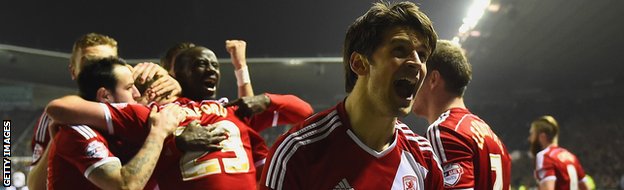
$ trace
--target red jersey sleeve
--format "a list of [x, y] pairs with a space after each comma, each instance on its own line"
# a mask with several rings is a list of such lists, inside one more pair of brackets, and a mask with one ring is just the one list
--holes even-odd
[[308, 103], [294, 95], [281, 95], [265, 93], [270, 98], [271, 102], [268, 108], [263, 112], [257, 115], [253, 116], [249, 124], [255, 130], [259, 132], [267, 128], [279, 125], [291, 124], [295, 124], [300, 122], [304, 120], [308, 117], [313, 114], [313, 109]]
[[[256, 132], [252, 130], [249, 130], [249, 135], [252, 151], [252, 156], [254, 163], [256, 167], [265, 165], [266, 157], [268, 153], [268, 149], [266, 143], [262, 137]], [[262, 171], [257, 171], [260, 172]]]
[[444, 187], [448, 189], [458, 189], [473, 188], [475, 179], [473, 162], [472, 158], [473, 152], [470, 146], [462, 136], [454, 131], [450, 131], [445, 127], [440, 127], [439, 124], [431, 127], [427, 133], [427, 137], [433, 145], [433, 149], [439, 156], [444, 176]]
[[[110, 135], [114, 135], [135, 144], [143, 144], [144, 138], [148, 135], [150, 128], [148, 125], [148, 120], [150, 112], [150, 109], [145, 106], [138, 104], [134, 104], [118, 103], [114, 104], [106, 103], [101, 103], [103, 109], [105, 113], [107, 130]], [[138, 137], [144, 137], [142, 138], [136, 138]]]
[[537, 154], [536, 159], [536, 168], [535, 172], [538, 182], [540, 182], [552, 180], [556, 180], [556, 166], [554, 160], [552, 160], [549, 156], [545, 155], [547, 153], [545, 152], [541, 152]]
[[40, 117], [38, 121], [34, 127], [34, 131], [33, 136], [31, 143], [31, 149], [33, 153], [32, 157], [32, 161], [31, 165], [33, 165], [37, 164], [40, 159], [42, 155], [45, 151], [50, 140], [48, 129], [48, 125], [52, 122], [52, 119], [44, 112]]
[[111, 153], [108, 148], [108, 142], [97, 132], [86, 126], [82, 125], [82, 126], [63, 127], [58, 133], [55, 138], [56, 143], [63, 146], [58, 147], [55, 154], [66, 160], [78, 169], [87, 178], [92, 171], [102, 165], [111, 162], [120, 162], [120, 160]]

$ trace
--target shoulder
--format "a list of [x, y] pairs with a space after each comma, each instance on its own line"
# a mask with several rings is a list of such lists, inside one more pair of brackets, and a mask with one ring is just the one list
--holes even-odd
[[85, 140], [100, 139], [104, 139], [100, 132], [96, 130], [94, 130], [89, 127], [85, 125], [75, 125], [73, 126], [68, 126], [62, 127], [59, 130], [57, 137], [60, 139], [74, 138], [78, 138], [75, 140]]
[[415, 133], [406, 125], [400, 122], [396, 122], [398, 123], [394, 125], [397, 130], [398, 139], [405, 139], [410, 148], [411, 147], [413, 148], [417, 147], [417, 149], [411, 150], [409, 151], [411, 152], [423, 155], [425, 157], [431, 156], [435, 156], [434, 151], [429, 140], [426, 138]]
[[339, 115], [335, 109], [331, 109], [315, 115], [303, 122], [295, 126], [285, 134], [281, 136], [275, 146], [277, 146], [276, 151], [276, 156], [281, 152], [287, 152], [291, 154], [300, 153], [303, 148], [317, 145], [324, 141], [331, 140], [331, 135], [337, 127], [342, 125]]

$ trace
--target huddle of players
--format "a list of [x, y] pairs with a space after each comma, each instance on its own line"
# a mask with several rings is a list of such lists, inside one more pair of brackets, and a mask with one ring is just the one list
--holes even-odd
[[[234, 63], [240, 99], [230, 102], [215, 97], [220, 73], [216, 55], [209, 49], [191, 44], [181, 44], [171, 49], [163, 60], [166, 70], [154, 64], [142, 63], [132, 68], [116, 56], [116, 43], [78, 42], [74, 48], [70, 70], [83, 69], [80, 73], [72, 71], [72, 78], [77, 77], [82, 97], [68, 96], [52, 101], [47, 107], [33, 138], [34, 166], [29, 178], [31, 187], [45, 187], [46, 178], [40, 178], [47, 168], [47, 188], [52, 189], [177, 189], [483, 189], [510, 189], [511, 160], [505, 146], [485, 122], [466, 108], [462, 97], [471, 77], [471, 67], [460, 47], [448, 41], [438, 40], [430, 20], [411, 2], [402, 2], [397, 4], [376, 3], [350, 26], [345, 37], [343, 59], [348, 96], [334, 107], [310, 117], [312, 110], [308, 104], [293, 96], [268, 94], [254, 96], [244, 58], [245, 44], [241, 41], [227, 41], [226, 46]], [[584, 172], [572, 154], [557, 146], [558, 125], [552, 117], [545, 116], [532, 123], [530, 140], [537, 155], [536, 177], [540, 180], [540, 189], [567, 189], [584, 188]], [[276, 124], [299, 123], [278, 139], [269, 152], [258, 132]], [[411, 112], [426, 119], [430, 124], [425, 138], [416, 134], [397, 119]], [[153, 103], [149, 106], [134, 104], [136, 99]], [[101, 49], [109, 45], [114, 51]], [[143, 86], [140, 92], [134, 85]], [[56, 127], [59, 123], [71, 126]]]

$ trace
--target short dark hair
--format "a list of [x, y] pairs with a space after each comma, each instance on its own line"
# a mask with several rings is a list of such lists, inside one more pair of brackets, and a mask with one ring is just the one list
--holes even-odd
[[79, 89], [80, 96], [86, 100], [92, 101], [96, 101], [97, 90], [101, 87], [103, 87], [114, 92], [118, 81], [113, 71], [113, 70], [116, 65], [121, 66], [126, 66], [128, 65], [125, 60], [116, 57], [98, 58], [94, 58], [86, 57], [83, 69], [78, 76], [77, 81]]
[[437, 39], [437, 35], [433, 28], [431, 21], [424, 13], [420, 11], [418, 6], [410, 2], [403, 2], [392, 4], [385, 2], [375, 3], [366, 13], [355, 20], [349, 27], [347, 31], [343, 47], [343, 62], [345, 71], [346, 85], [346, 92], [351, 92], [357, 79], [357, 74], [352, 71], [350, 67], [350, 60], [352, 52], [357, 52], [369, 58], [381, 43], [384, 33], [391, 28], [398, 26], [406, 26], [418, 32], [423, 35], [424, 44], [428, 51], [427, 57], [432, 53], [435, 48]]
[[426, 63], [428, 74], [432, 71], [437, 70], [445, 82], [447, 91], [462, 97], [468, 85], [472, 78], [472, 68], [465, 55], [463, 49], [459, 45], [447, 40], [439, 40], [434, 52]]
[[175, 57], [183, 50], [197, 46], [193, 43], [189, 42], [181, 42], [183, 43], [178, 43], [168, 49], [165, 54], [161, 59], [161, 64], [164, 69], [168, 71], [172, 69], [173, 69], [173, 67], [172, 63], [175, 61]]

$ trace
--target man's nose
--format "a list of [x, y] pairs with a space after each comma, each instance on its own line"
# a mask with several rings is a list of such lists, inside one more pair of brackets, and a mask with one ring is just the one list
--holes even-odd
[[138, 90], [136, 86], [133, 85], [132, 90], [132, 95], [134, 99], [135, 97], [135, 99], [141, 96], [141, 95]]
[[418, 54], [417, 51], [413, 50], [407, 58], [407, 61], [408, 67], [413, 68], [418, 70], [425, 66], [424, 63], [422, 63]]

